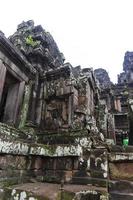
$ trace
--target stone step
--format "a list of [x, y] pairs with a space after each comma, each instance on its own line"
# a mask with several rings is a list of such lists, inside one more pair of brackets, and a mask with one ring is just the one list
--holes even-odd
[[37, 133], [38, 138], [38, 142], [40, 143], [47, 144], [74, 144], [75, 142], [75, 138], [79, 138], [88, 137], [88, 133], [87, 130], [81, 130], [83, 131], [79, 130], [81, 131], [66, 132], [58, 133]]
[[2, 140], [0, 137], [0, 153], [5, 154], [22, 155], [30, 156], [29, 155], [48, 157], [48, 156], [53, 157], [73, 156], [79, 156], [81, 155], [83, 151], [82, 147], [77, 144], [69, 145], [49, 145], [30, 143], [31, 144], [22, 141], [18, 141]]
[[25, 199], [29, 200], [33, 199], [44, 200], [64, 200], [71, 200], [75, 199], [84, 200], [90, 199], [88, 200], [102, 200], [100, 199], [108, 200], [108, 193], [106, 189], [104, 188], [96, 187], [89, 185], [90, 186], [80, 185], [65, 184], [61, 186], [60, 184], [56, 184], [44, 183], [37, 182], [35, 183], [28, 183], [17, 185], [15, 185], [9, 188], [9, 187], [2, 190], [0, 190], [0, 200], [5, 200], [5, 196], [7, 200], [8, 199]]
[[72, 179], [72, 183], [75, 184], [79, 184], [86, 185], [90, 184], [101, 187], [108, 187], [108, 184], [107, 179], [96, 178], [88, 177], [73, 177]]
[[121, 193], [117, 192], [113, 192], [111, 193], [110, 194], [110, 198], [108, 199], [113, 200], [133, 200], [133, 193]]
[[27, 140], [28, 138], [28, 137], [25, 132], [22, 131], [6, 124], [0, 122], [0, 138], [4, 140], [9, 140], [7, 139], [12, 140], [18, 140], [16, 139], [23, 140]]
[[132, 193], [133, 191], [133, 182], [131, 181], [121, 180], [117, 180], [119, 181], [110, 181], [109, 184], [109, 191], [111, 192], [115, 192], [116, 191], [122, 193]]

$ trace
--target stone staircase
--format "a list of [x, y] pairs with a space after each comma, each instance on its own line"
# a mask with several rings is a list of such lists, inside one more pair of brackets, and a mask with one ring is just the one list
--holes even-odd
[[118, 181], [114, 181], [110, 182], [109, 188], [110, 198], [112, 200], [116, 199], [120, 200], [123, 199], [128, 200], [132, 200], [133, 198], [133, 183], [132, 181], [120, 180], [116, 180]]
[[[37, 185], [44, 184], [48, 184], [51, 188], [53, 184], [57, 184], [59, 189], [61, 187], [61, 183], [63, 180], [65, 188], [69, 187], [69, 193], [71, 188], [78, 188], [78, 191], [74, 194], [76, 199], [84, 200], [88, 199], [97, 200], [109, 200], [107, 199], [116, 200], [121, 199], [130, 200], [133, 196], [132, 191], [133, 193], [133, 148], [131, 147], [124, 148], [119, 146], [106, 146], [96, 143], [91, 138], [86, 131], [63, 134], [64, 136], [60, 134], [47, 135], [43, 136], [42, 142], [32, 142], [25, 138], [19, 138], [19, 134], [14, 134], [15, 128], [12, 132], [15, 136], [10, 135], [10, 128], [9, 126], [5, 129], [1, 128], [1, 134], [6, 136], [0, 138], [0, 191], [10, 190], [10, 195], [12, 194], [12, 190], [18, 187], [14, 185], [23, 183], [19, 190], [27, 193], [26, 184], [30, 185], [30, 183]], [[15, 200], [16, 196], [8, 198], [10, 200]], [[74, 198], [69, 196], [66, 200], [71, 200]], [[33, 197], [40, 200], [35, 193]], [[105, 191], [103, 194], [99, 189], [101, 188]], [[32, 196], [28, 196], [29, 200], [33, 200]], [[21, 193], [13, 193], [19, 196], [20, 198]], [[43, 185], [44, 189], [47, 188], [47, 185]], [[82, 192], [82, 188], [85, 188], [84, 192]], [[32, 191], [34, 192], [34, 187], [33, 185]], [[62, 190], [67, 191], [67, 188]], [[23, 188], [24, 184], [26, 188]]]

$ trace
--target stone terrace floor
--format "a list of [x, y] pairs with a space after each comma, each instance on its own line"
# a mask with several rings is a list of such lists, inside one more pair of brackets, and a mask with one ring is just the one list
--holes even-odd
[[[34, 183], [27, 183], [14, 186], [13, 188], [17, 190], [22, 190], [24, 191], [33, 193], [35, 195], [40, 196], [46, 198], [48, 198], [50, 200], [55, 200], [60, 190], [61, 185], [59, 184], [43, 183], [38, 182]], [[106, 188], [92, 186], [90, 185], [77, 185], [69, 184], [65, 184], [63, 188], [64, 188], [64, 191], [75, 193], [82, 191], [95, 191], [105, 193], [107, 192]]]

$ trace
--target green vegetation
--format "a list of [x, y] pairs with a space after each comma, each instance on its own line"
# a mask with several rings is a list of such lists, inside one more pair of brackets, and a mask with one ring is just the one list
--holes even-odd
[[74, 193], [66, 191], [62, 191], [64, 192], [60, 192], [58, 195], [57, 200], [70, 200], [74, 199]]
[[40, 41], [35, 41], [30, 34], [26, 39], [26, 44], [32, 46], [33, 48], [40, 44]]

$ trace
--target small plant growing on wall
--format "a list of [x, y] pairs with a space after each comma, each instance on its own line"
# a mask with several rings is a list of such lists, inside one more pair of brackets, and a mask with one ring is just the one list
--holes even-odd
[[33, 48], [40, 44], [40, 41], [37, 41], [33, 40], [32, 36], [30, 35], [24, 40], [26, 40], [26, 44], [32, 46]]

